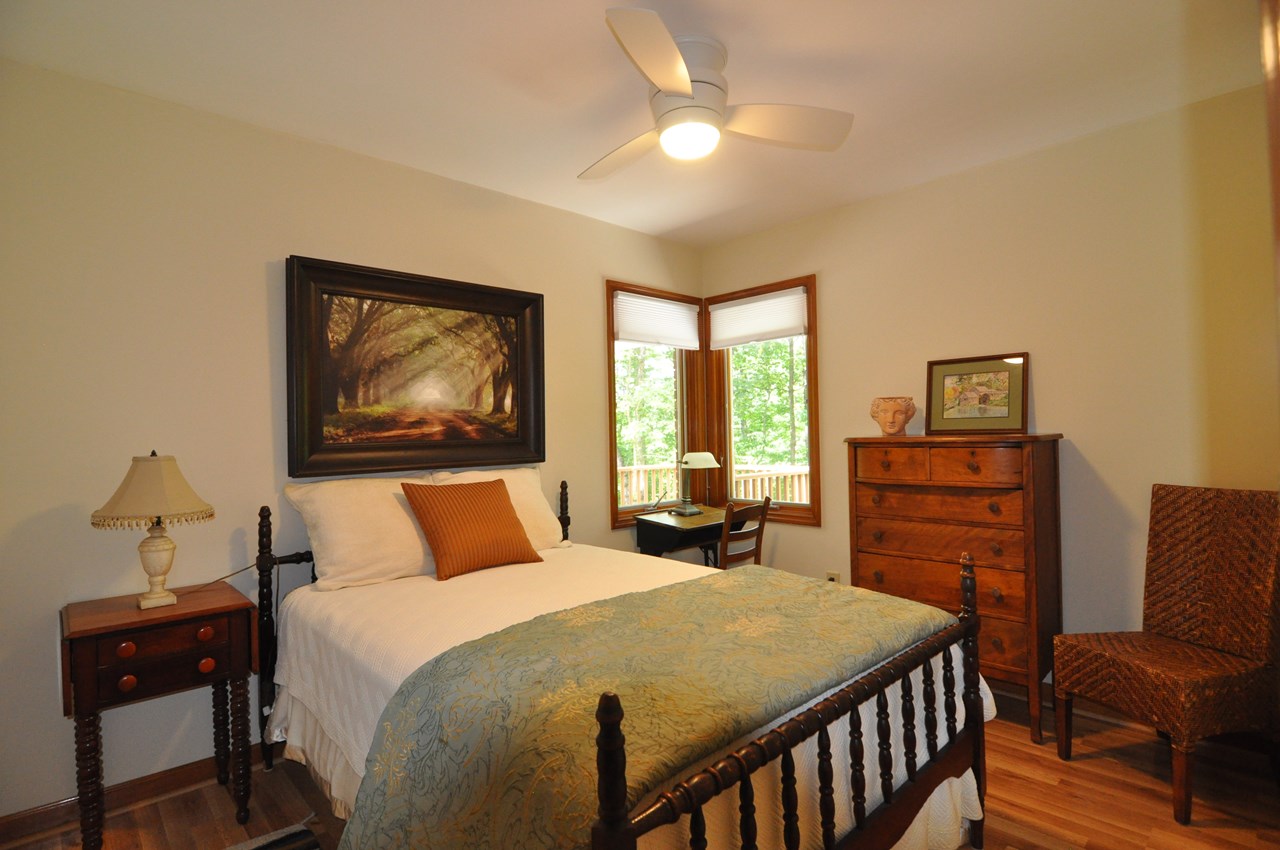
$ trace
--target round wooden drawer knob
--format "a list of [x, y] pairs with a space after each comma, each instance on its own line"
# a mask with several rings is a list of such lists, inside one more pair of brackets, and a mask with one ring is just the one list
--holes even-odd
[[966, 465], [967, 469], [971, 472], [977, 474], [980, 470], [980, 466], [976, 461], [970, 460]]
[[216, 660], [210, 657], [204, 657], [198, 664], [198, 670], [202, 673], [207, 674], [213, 672], [216, 666]]
[[988, 504], [988, 511], [994, 515], [998, 515], [1002, 512], [1000, 506], [997, 502], [993, 501]]
[[121, 677], [117, 683], [118, 690], [123, 693], [127, 693], [136, 688], [138, 682], [136, 676], [128, 674]]
[[891, 462], [888, 460], [881, 460], [880, 463], [881, 468], [886, 471], [890, 470], [891, 466]]
[[997, 603], [1001, 603], [1003, 600], [1003, 595], [1001, 590], [997, 587], [992, 587], [990, 592], [992, 596]]
[[132, 657], [136, 653], [137, 649], [136, 645], [133, 641], [125, 640], [116, 647], [115, 653], [118, 658], [124, 659]]
[[1005, 649], [1002, 639], [999, 637], [993, 637], [991, 642], [994, 649], [999, 652], [1003, 653]]
[[881, 505], [882, 499], [881, 494], [876, 494], [871, 497], [871, 503], [876, 506]]
[[207, 642], [213, 639], [215, 635], [214, 627], [206, 625], [199, 629], [196, 636], [198, 641]]
[[1003, 550], [1001, 546], [997, 543], [992, 543], [990, 548], [994, 556], [999, 556], [1003, 555]]
[[877, 542], [881, 542], [884, 537], [884, 532], [881, 530], [877, 530], [872, 533], [873, 539]]
[[883, 584], [884, 580], [884, 574], [881, 570], [877, 570], [873, 572], [873, 577], [877, 584]]

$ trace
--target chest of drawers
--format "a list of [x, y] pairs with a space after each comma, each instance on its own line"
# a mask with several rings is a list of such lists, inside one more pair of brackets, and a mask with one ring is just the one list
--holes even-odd
[[1033, 741], [1042, 741], [1039, 685], [1052, 668], [1052, 636], [1061, 631], [1060, 540], [1058, 485], [1058, 435], [956, 436], [848, 438], [852, 584], [956, 611], [960, 609], [959, 563], [965, 552], [973, 559], [979, 594], [981, 673], [989, 679], [1014, 683], [1027, 689]]

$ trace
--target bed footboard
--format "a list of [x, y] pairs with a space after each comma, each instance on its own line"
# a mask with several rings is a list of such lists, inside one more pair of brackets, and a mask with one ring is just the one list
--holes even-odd
[[[634, 850], [641, 835], [689, 816], [690, 848], [706, 847], [705, 804], [737, 785], [739, 789], [739, 836], [742, 848], [755, 847], [757, 828], [754, 800], [758, 793], [779, 794], [782, 801], [782, 834], [787, 849], [801, 847], [794, 749], [817, 735], [818, 828], [825, 848], [890, 848], [902, 836], [933, 791], [944, 781], [974, 769], [980, 801], [985, 797], [983, 713], [978, 681], [976, 587], [971, 560], [962, 557], [961, 585], [963, 604], [960, 622], [914, 646], [708, 767], [689, 776], [661, 794], [652, 803], [633, 812], [627, 810], [625, 738], [621, 726], [624, 712], [616, 693], [602, 694], [596, 716], [600, 729], [597, 742], [599, 816], [592, 830], [592, 850]], [[831, 726], [844, 717], [849, 717], [848, 768], [853, 799], [853, 830], [846, 835], [837, 837]], [[903, 729], [901, 757], [906, 763], [907, 783], [894, 788], [894, 756], [889, 718], [889, 689], [899, 682]], [[915, 702], [910, 674], [923, 670], [924, 748], [919, 753], [915, 722]], [[753, 788], [752, 778], [765, 764], [781, 762], [781, 788]], [[965, 711], [963, 725], [957, 723], [955, 673], [950, 647], [959, 644], [962, 656], [962, 698]], [[869, 701], [876, 703], [874, 739], [865, 738], [858, 708]], [[938, 716], [932, 663], [941, 653], [943, 717]], [[870, 813], [865, 810], [868, 783], [878, 782], [884, 803]], [[970, 844], [982, 848], [982, 821], [970, 823]], [[873, 754], [866, 761], [879, 768], [878, 774], [868, 778], [863, 756]]]

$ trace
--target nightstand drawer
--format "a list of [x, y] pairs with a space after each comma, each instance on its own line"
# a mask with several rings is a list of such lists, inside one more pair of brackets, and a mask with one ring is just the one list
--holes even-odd
[[993, 523], [1023, 527], [1023, 494], [1022, 490], [964, 489], [884, 484], [866, 484], [856, 488], [857, 512], [860, 516], [892, 516], [916, 519], [942, 519], [964, 522]]
[[904, 447], [877, 447], [858, 447], [856, 454], [857, 476], [861, 478], [926, 481], [929, 476], [929, 463], [928, 450], [924, 448]]
[[1022, 483], [1022, 453], [1020, 449], [1011, 447], [959, 448], [929, 448], [930, 480], [934, 482], [961, 483], [994, 483], [1016, 485]]
[[225, 645], [228, 641], [228, 620], [224, 615], [192, 621], [173, 626], [106, 636], [97, 640], [97, 662], [99, 666], [108, 666], [134, 662], [197, 650], [202, 647], [211, 648]]
[[969, 552], [977, 565], [1022, 569], [1025, 561], [1023, 530], [992, 528], [930, 522], [919, 522], [873, 517], [858, 517], [856, 532], [856, 543], [859, 550], [936, 559], [957, 562], [962, 553]]
[[[861, 587], [925, 603], [956, 613], [961, 609], [960, 567], [958, 563], [927, 561], [871, 554], [860, 556], [857, 582]], [[1000, 617], [1025, 622], [1025, 573], [1015, 571], [978, 567], [974, 570], [977, 586], [977, 611], [984, 617]], [[988, 621], [984, 619], [984, 630]]]
[[228, 646], [209, 647], [209, 652], [195, 652], [180, 658], [169, 657], [150, 662], [112, 665], [98, 670], [97, 683], [100, 706], [105, 707], [210, 684], [230, 676], [230, 655]]

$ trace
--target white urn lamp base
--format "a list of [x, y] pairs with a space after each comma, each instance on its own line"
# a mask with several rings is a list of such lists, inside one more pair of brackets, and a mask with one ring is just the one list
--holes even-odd
[[138, 608], [145, 609], [174, 605], [177, 601], [176, 595], [165, 589], [166, 577], [172, 565], [176, 545], [166, 534], [165, 526], [158, 521], [148, 528], [148, 537], [139, 544], [138, 549], [144, 570], [147, 574], [150, 589], [138, 598]]

